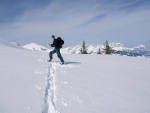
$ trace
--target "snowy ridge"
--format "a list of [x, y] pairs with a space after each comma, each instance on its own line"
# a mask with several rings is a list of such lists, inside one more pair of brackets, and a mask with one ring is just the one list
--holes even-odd
[[46, 51], [48, 49], [46, 47], [39, 45], [35, 43], [29, 43], [31, 44], [24, 45], [23, 48], [36, 51]]
[[[92, 44], [90, 45], [86, 45], [87, 49], [87, 52], [90, 54], [96, 54], [98, 52], [99, 48], [100, 48], [100, 49], [103, 54], [104, 50], [104, 46], [105, 45], [101, 44], [96, 45]], [[62, 52], [63, 53], [71, 54], [69, 53], [74, 54], [79, 54], [82, 46], [80, 45], [76, 45], [78, 46], [73, 46], [65, 48], [64, 48], [61, 50]], [[120, 50], [123, 51], [121, 50], [127, 49], [123, 44], [119, 43], [110, 43], [110, 45], [113, 49], [114, 50], [118, 50], [116, 51]]]
[[[136, 47], [132, 48], [128, 48], [123, 45], [124, 44], [118, 43], [110, 43], [110, 47], [112, 48], [113, 52], [112, 54], [126, 55], [129, 56], [137, 56], [148, 57], [149, 59], [150, 55], [150, 47], [147, 47], [143, 45], [140, 45]], [[90, 54], [97, 54], [97, 53], [100, 47], [101, 53], [104, 53], [104, 46], [103, 44], [95, 45], [91, 44], [93, 45], [89, 45], [85, 46], [87, 47], [87, 52]], [[75, 46], [64, 48], [60, 51], [63, 53], [68, 54], [79, 54], [81, 49], [81, 45], [76, 45], [78, 46]]]
[[22, 47], [21, 48], [20, 44], [13, 42], [8, 42], [1, 39], [0, 40], [0, 45], [6, 46], [9, 47], [17, 48], [21, 49]]
[[11, 43], [17, 46], [22, 47], [19, 43], [10, 41], [10, 43]]
[[143, 57], [150, 58], [150, 47], [147, 47], [143, 45], [138, 45], [140, 46], [137, 46], [133, 48], [124, 48], [121, 50], [117, 50], [113, 49], [113, 53], [116, 54], [130, 56], [135, 56], [135, 57], [139, 56]]
[[133, 48], [138, 49], [146, 49], [146, 46], [144, 45], [140, 45], [136, 47]]

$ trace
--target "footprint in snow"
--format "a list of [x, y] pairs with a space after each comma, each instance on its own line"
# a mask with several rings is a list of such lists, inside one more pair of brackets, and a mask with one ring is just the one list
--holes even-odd
[[36, 85], [36, 88], [40, 90], [41, 90], [41, 87], [38, 85]]
[[66, 73], [66, 71], [65, 70], [61, 70], [62, 73]]
[[68, 105], [68, 104], [62, 101], [63, 102], [61, 102], [63, 106], [67, 107]]
[[35, 74], [44, 74], [44, 72], [40, 70], [36, 71], [35, 70]]
[[69, 82], [64, 82], [65, 85], [69, 84], [67, 83]]
[[28, 106], [27, 108], [29, 111], [29, 113], [31, 113], [32, 107]]
[[83, 101], [79, 99], [78, 95], [76, 98], [72, 98], [75, 100], [80, 103], [84, 102]]

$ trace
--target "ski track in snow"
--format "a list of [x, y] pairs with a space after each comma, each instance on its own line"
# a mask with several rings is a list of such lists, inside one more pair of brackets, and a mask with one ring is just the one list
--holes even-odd
[[[46, 86], [45, 91], [44, 100], [42, 108], [42, 112], [40, 113], [60, 113], [60, 111], [57, 111], [56, 108], [56, 99], [57, 101], [56, 94], [56, 83], [55, 85], [56, 79], [55, 81], [56, 77], [56, 73], [55, 75], [57, 69], [61, 69], [60, 70], [62, 73], [67, 72], [63, 70], [62, 67], [72, 68], [77, 67], [79, 66], [75, 66], [71, 64], [63, 65], [60, 64], [56, 62], [54, 62], [49, 64], [48, 63], [48, 68], [46, 72], [47, 72], [46, 82]], [[37, 74], [44, 74], [44, 72], [40, 70], [34, 72]], [[68, 105], [68, 104], [62, 101], [62, 103], [66, 108]], [[36, 85], [36, 89], [37, 87], [40, 91], [41, 87], [38, 85]], [[69, 82], [65, 82], [63, 83], [67, 85], [68, 83]]]
[[47, 82], [47, 83], [45, 91], [44, 103], [42, 109], [42, 113], [57, 113], [55, 106], [56, 104], [56, 91], [55, 78], [56, 74], [55, 76], [55, 69], [53, 65], [54, 64], [50, 64], [48, 67]]

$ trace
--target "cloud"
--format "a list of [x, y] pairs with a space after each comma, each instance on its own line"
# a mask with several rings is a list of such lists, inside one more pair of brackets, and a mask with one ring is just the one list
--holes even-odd
[[[62, 36], [66, 41], [69, 44], [67, 45], [76, 44], [83, 41], [81, 40], [87, 40], [88, 43], [100, 43], [106, 40], [116, 41], [118, 40], [126, 43], [127, 44], [131, 42], [125, 41], [131, 38], [135, 38], [135, 39], [140, 37], [144, 40], [148, 38], [149, 33], [148, 28], [149, 30], [148, 24], [150, 27], [150, 12], [149, 1], [145, 0], [121, 0], [123, 1], [117, 0], [86, 0], [81, 1], [79, 0], [74, 1], [66, 0], [58, 0], [48, 1], [44, 4], [42, 1], [38, 0], [38, 2], [34, 0], [33, 2], [25, 2], [25, 4], [16, 2], [16, 4], [21, 4], [19, 8], [23, 8], [19, 13], [14, 8], [13, 14], [16, 16], [10, 16], [9, 18], [14, 18], [10, 21], [8, 18], [8, 23], [3, 22], [0, 26], [1, 31], [0, 32], [0, 37], [4, 37], [10, 40], [8, 37], [12, 36], [12, 38], [21, 42], [22, 43], [27, 43], [31, 41], [35, 41], [44, 43], [49, 40], [49, 36], [53, 34], [57, 36]], [[138, 32], [135, 31], [135, 28], [141, 27], [142, 26]], [[9, 13], [6, 14], [9, 15]]]

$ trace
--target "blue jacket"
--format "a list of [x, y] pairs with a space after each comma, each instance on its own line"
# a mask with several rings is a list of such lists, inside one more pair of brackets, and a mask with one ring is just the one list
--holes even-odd
[[53, 42], [53, 44], [51, 44], [51, 47], [55, 47], [56, 46]]
[[51, 47], [57, 47], [57, 39], [54, 39], [53, 44], [52, 42]]

